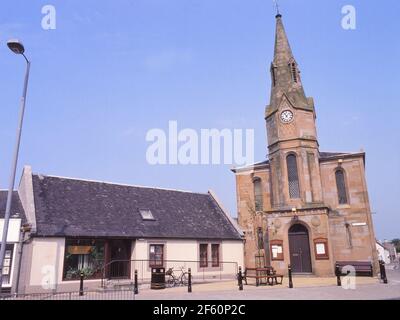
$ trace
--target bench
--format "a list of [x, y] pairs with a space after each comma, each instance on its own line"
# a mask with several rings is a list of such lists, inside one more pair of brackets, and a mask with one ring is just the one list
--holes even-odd
[[356, 276], [368, 276], [373, 277], [373, 267], [371, 262], [367, 261], [337, 261], [336, 264], [335, 272], [336, 276], [338, 271], [340, 275], [347, 275], [348, 273], [349, 272], [344, 272], [343, 269], [346, 266], [350, 266], [354, 267], [356, 274]]
[[283, 275], [279, 274], [276, 274], [276, 271], [271, 267], [266, 267], [262, 268], [246, 268], [243, 276], [243, 280], [244, 280], [246, 285], [248, 284], [247, 282], [247, 278], [254, 278], [256, 281], [256, 286], [259, 286], [261, 284], [265, 284], [272, 285], [277, 284], [282, 284], [283, 279]]

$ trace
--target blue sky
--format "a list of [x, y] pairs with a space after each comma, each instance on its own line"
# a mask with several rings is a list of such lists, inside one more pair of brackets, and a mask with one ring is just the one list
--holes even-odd
[[[263, 111], [269, 99], [270, 77], [268, 72], [273, 53], [275, 14], [271, 0], [188, 0], [48, 1], [3, 0], [0, 5], [0, 188], [6, 188], [8, 179], [24, 71], [24, 62], [9, 52], [5, 44], [8, 38], [16, 37], [23, 40], [32, 63], [31, 74], [18, 177], [23, 164], [30, 164], [35, 172], [57, 175], [205, 192], [209, 189], [214, 190], [232, 214], [236, 214], [235, 180], [227, 165], [201, 166], [150, 166], [144, 157], [149, 143], [145, 141], [147, 130], [154, 128], [167, 129], [168, 121], [177, 119], [179, 128], [233, 128], [254, 128], [256, 136], [256, 160], [263, 160], [266, 154], [266, 135]], [[307, 95], [315, 98], [319, 140], [322, 151], [358, 151], [362, 148], [367, 152], [366, 171], [377, 237], [381, 239], [399, 237], [400, 214], [399, 210], [400, 188], [399, 69], [400, 2], [396, 0], [360, 1], [281, 0], [281, 11], [294, 54], [302, 71], [302, 79]], [[357, 30], [345, 31], [341, 26], [341, 8], [348, 4], [355, 6], [357, 14]], [[48, 3], [54, 5], [57, 13], [57, 30], [43, 30], [41, 8]]]

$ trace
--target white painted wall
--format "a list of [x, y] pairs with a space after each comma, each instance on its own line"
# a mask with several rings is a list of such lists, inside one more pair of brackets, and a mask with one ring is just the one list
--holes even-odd
[[57, 288], [57, 284], [62, 280], [63, 266], [63, 262], [65, 247], [65, 238], [34, 238], [32, 241], [32, 256], [29, 280], [29, 286], [39, 286], [46, 290], [55, 289]]
[[[186, 271], [191, 268], [194, 282], [197, 279], [234, 279], [238, 266], [243, 266], [243, 241], [231, 241], [213, 242], [190, 240], [173, 240], [148, 239], [133, 241], [132, 250], [132, 260], [149, 260], [149, 245], [160, 243], [164, 244], [164, 260], [182, 260], [174, 262], [167, 262], [165, 267], [177, 270], [182, 266]], [[79, 281], [63, 281], [63, 269], [65, 246], [65, 238], [32, 238], [32, 253], [27, 284], [23, 284], [31, 292], [50, 290], [64, 291], [77, 290]], [[197, 261], [199, 260], [199, 243], [220, 243], [220, 255], [221, 267], [204, 269], [200, 267]], [[151, 272], [148, 261], [132, 263], [131, 270], [133, 279], [134, 270], [138, 269], [139, 280], [147, 280], [151, 278]], [[85, 287], [99, 287], [101, 280], [85, 280]], [[181, 271], [175, 271], [179, 275]]]
[[[7, 243], [17, 243], [19, 240], [21, 223], [21, 219], [19, 218], [11, 218], [9, 221], [9, 226], [7, 236]], [[0, 219], [0, 238], [1, 240], [3, 235], [4, 219]]]
[[[238, 266], [243, 266], [243, 242], [239, 241], [219, 241], [215, 242], [211, 241], [181, 240], [142, 239], [135, 241], [132, 260], [149, 260], [149, 248], [150, 244], [164, 244], [164, 260], [166, 260], [165, 269], [174, 268], [176, 274], [180, 275], [180, 267], [184, 267], [186, 272], [190, 267], [194, 279], [199, 278], [217, 279], [221, 278], [233, 278], [236, 274]], [[220, 243], [220, 267], [212, 268], [200, 268], [198, 261], [200, 259], [199, 254], [199, 247], [200, 243]], [[152, 276], [148, 261], [138, 261], [133, 264], [131, 270], [133, 275], [135, 269], [138, 270], [138, 275], [140, 279], [148, 279]], [[211, 252], [209, 252], [209, 261], [211, 261]]]
[[[16, 270], [15, 271], [16, 266], [17, 248], [18, 248], [17, 244], [19, 241], [20, 234], [21, 220], [20, 218], [11, 218], [9, 221], [9, 225], [7, 235], [7, 239], [6, 243], [9, 244], [13, 244], [13, 252], [11, 261], [10, 272], [10, 278], [9, 283], [5, 284], [3, 281], [3, 286], [6, 287], [11, 287], [13, 283], [14, 277]], [[4, 219], [0, 219], [0, 244], [3, 235]]]

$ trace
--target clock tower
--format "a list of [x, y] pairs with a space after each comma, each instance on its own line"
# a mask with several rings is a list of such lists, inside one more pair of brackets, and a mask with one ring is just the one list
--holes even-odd
[[265, 111], [265, 116], [268, 139], [268, 158], [249, 166], [232, 169], [236, 176], [238, 222], [245, 235], [245, 259], [246, 267], [272, 266], [278, 273], [286, 274], [289, 264], [293, 273], [334, 276], [336, 262], [368, 262], [373, 275], [378, 269], [375, 238], [365, 175], [365, 152], [323, 152], [319, 150], [316, 126], [316, 113], [313, 100], [305, 95], [298, 64], [292, 52], [282, 21], [282, 17], [279, 13], [276, 17], [276, 29], [274, 55], [271, 65], [271, 91], [270, 102]]
[[302, 208], [311, 206], [322, 202], [321, 185], [321, 179], [319, 171], [319, 153], [315, 121], [316, 117], [313, 99], [305, 96], [298, 65], [293, 55], [282, 21], [282, 17], [279, 13], [276, 17], [276, 30], [274, 56], [270, 69], [271, 75], [271, 91], [270, 104], [266, 108], [265, 115], [268, 139], [268, 153], [271, 169], [271, 206], [276, 209], [291, 208]]

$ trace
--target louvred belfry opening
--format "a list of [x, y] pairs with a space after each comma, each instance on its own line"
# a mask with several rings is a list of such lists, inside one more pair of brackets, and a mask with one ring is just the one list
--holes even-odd
[[293, 199], [300, 198], [299, 181], [297, 166], [296, 156], [294, 154], [290, 154], [287, 158], [288, 179], [289, 187], [289, 194], [291, 199]]

